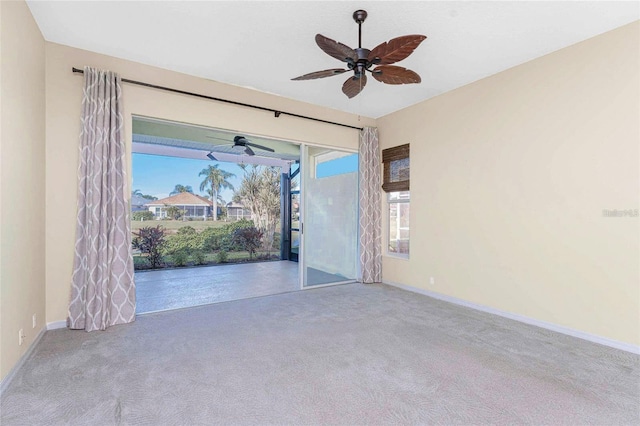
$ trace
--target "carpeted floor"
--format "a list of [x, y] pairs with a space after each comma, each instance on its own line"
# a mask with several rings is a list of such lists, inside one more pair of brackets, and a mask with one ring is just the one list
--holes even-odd
[[304, 424], [429, 424], [640, 425], [640, 356], [627, 353], [383, 285], [349, 284], [142, 316], [133, 324], [93, 333], [64, 330], [48, 331], [2, 397], [0, 424], [5, 425], [91, 425]]

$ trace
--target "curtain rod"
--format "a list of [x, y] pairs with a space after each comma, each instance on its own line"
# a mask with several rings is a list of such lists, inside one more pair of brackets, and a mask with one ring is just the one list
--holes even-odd
[[[272, 109], [255, 105], [238, 102], [186, 91], [152, 84], [128, 79], [121, 78], [122, 82], [138, 85], [185, 95], [236, 105], [271, 112], [273, 112], [276, 118], [283, 114], [295, 117], [344, 127], [359, 130], [363, 130], [363, 128], [335, 122], [297, 114]], [[77, 73], [84, 74], [84, 70], [72, 67], [72, 72]]]

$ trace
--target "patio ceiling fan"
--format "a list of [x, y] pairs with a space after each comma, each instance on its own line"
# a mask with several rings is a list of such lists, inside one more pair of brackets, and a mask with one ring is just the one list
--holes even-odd
[[[270, 152], [274, 152], [274, 149], [257, 144], [251, 142], [243, 136], [235, 136], [231, 145], [230, 145], [232, 149], [240, 154], [245, 154], [250, 156], [254, 156], [255, 152], [252, 147], [260, 150]], [[215, 157], [210, 153], [207, 155], [210, 159], [215, 160]], [[209, 137], [216, 139], [221, 139], [211, 136]]]
[[319, 34], [315, 37], [316, 44], [327, 54], [347, 64], [347, 69], [335, 68], [310, 73], [291, 79], [296, 81], [322, 78], [337, 75], [353, 70], [354, 75], [346, 80], [342, 87], [342, 91], [348, 98], [352, 98], [359, 94], [365, 86], [367, 82], [366, 72], [370, 72], [375, 79], [383, 83], [395, 85], [421, 83], [421, 78], [416, 72], [402, 67], [391, 65], [404, 59], [412, 53], [427, 36], [421, 35], [408, 35], [395, 38], [379, 45], [372, 50], [362, 48], [361, 43], [362, 36], [361, 27], [367, 16], [367, 12], [363, 10], [358, 10], [353, 13], [353, 19], [358, 25], [358, 48], [352, 49], [346, 45]]

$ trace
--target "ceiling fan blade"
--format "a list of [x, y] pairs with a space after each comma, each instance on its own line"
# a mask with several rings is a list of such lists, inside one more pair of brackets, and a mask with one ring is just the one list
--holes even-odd
[[405, 84], [420, 83], [421, 81], [421, 77], [413, 71], [402, 67], [390, 65], [383, 65], [375, 68], [372, 72], [373, 77], [377, 80], [383, 83], [395, 85]]
[[245, 142], [246, 147], [247, 146], [251, 146], [265, 151], [271, 152], [275, 152], [274, 149], [257, 144], [250, 142]]
[[245, 145], [245, 149], [244, 151], [247, 155], [252, 156], [256, 155], [255, 154], [255, 152], [247, 145]]
[[[407, 58], [419, 45], [419, 44], [428, 37], [422, 35], [408, 35], [395, 38], [387, 42], [382, 43], [373, 49], [369, 54], [367, 59], [371, 62], [381, 65], [389, 65]], [[379, 58], [379, 62], [374, 62], [375, 58]]]
[[359, 78], [355, 77], [351, 77], [344, 82], [342, 89], [343, 93], [349, 98], [352, 98], [359, 94], [365, 86], [367, 81], [366, 74], [362, 74]]
[[357, 55], [355, 51], [349, 47], [343, 44], [321, 35], [320, 33], [315, 36], [315, 40], [317, 44], [324, 52], [333, 57], [341, 61], [345, 62], [349, 62], [349, 59], [353, 61], [357, 61]]
[[344, 73], [345, 72], [350, 70], [346, 69], [341, 69], [336, 68], [332, 69], [329, 69], [310, 73], [291, 79], [295, 81], [302, 80], [308, 80], [328, 77]]
[[217, 158], [214, 157], [213, 152], [211, 152], [207, 154], [207, 156], [210, 160], [214, 161], [218, 161]]

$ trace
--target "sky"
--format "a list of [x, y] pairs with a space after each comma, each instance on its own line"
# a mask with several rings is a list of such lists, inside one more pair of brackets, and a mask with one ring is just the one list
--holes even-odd
[[[155, 196], [159, 199], [166, 198], [177, 184], [190, 185], [194, 193], [208, 197], [205, 191], [200, 191], [200, 185], [206, 176], [197, 176], [201, 171], [211, 165], [218, 164], [221, 169], [236, 175], [228, 180], [236, 189], [240, 186], [244, 172], [236, 163], [220, 162], [153, 155], [133, 153], [132, 158], [133, 179], [132, 190], [140, 190], [143, 194]], [[227, 202], [231, 201], [234, 191], [223, 189], [221, 193], [222, 198]]]
[[[236, 175], [228, 180], [235, 188], [239, 188], [244, 174], [243, 170], [235, 163], [191, 159], [136, 153], [132, 153], [133, 182], [132, 190], [140, 190], [143, 194], [155, 196], [159, 199], [166, 198], [177, 184], [193, 187], [193, 193], [207, 197], [206, 191], [200, 191], [200, 185], [206, 176], [199, 176], [199, 172], [211, 165], [219, 164], [219, 168]], [[358, 166], [358, 156], [354, 154], [323, 163], [317, 167], [317, 177], [321, 178], [348, 171], [356, 171]], [[222, 189], [221, 196], [227, 203], [233, 199], [233, 190]]]

